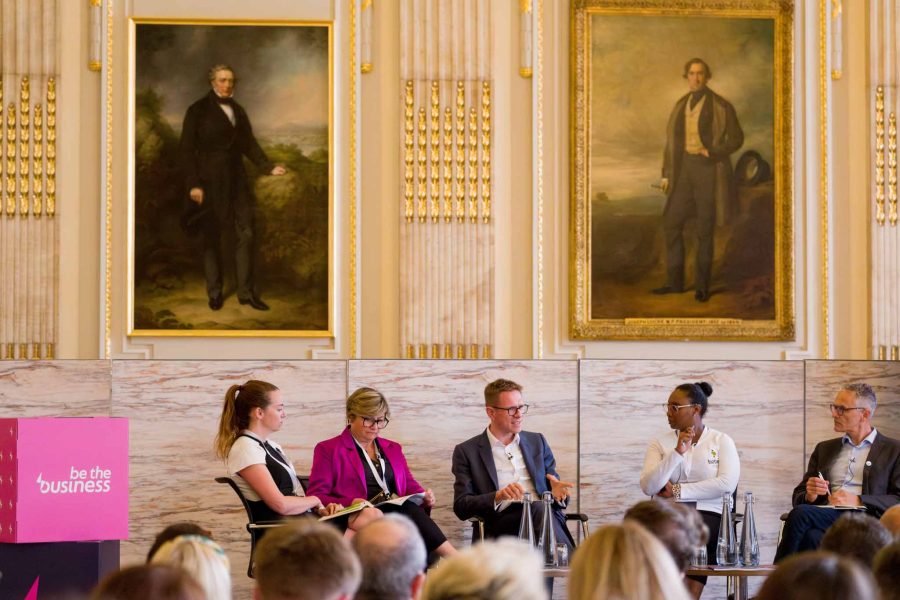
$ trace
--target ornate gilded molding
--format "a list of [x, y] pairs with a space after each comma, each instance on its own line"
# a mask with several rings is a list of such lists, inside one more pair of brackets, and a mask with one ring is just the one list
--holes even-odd
[[360, 25], [359, 29], [360, 47], [360, 73], [365, 74], [373, 72], [372, 45], [372, 40], [373, 0], [361, 0], [360, 9]]
[[19, 210], [20, 217], [26, 217], [30, 211], [30, 97], [30, 86], [29, 79], [26, 75], [22, 80], [20, 85], [19, 106], [20, 119], [19, 124], [20, 135], [19, 140]]
[[897, 126], [895, 113], [891, 112], [889, 117], [888, 134], [888, 204], [889, 202], [888, 221], [892, 227], [896, 227], [898, 218], [898, 193], [897, 186], [898, 182], [897, 171]]
[[831, 14], [832, 49], [831, 72], [831, 76], [833, 80], [837, 80], [842, 77], [843, 67], [843, 46], [842, 42], [843, 20], [842, 0], [831, 0], [832, 7]]
[[56, 210], [56, 94], [56, 89], [55, 80], [52, 76], [48, 81], [47, 86], [47, 176], [47, 213], [48, 217], [54, 217]]
[[[102, 28], [102, 15], [101, 10], [102, 0], [89, 0], [90, 20], [88, 70], [98, 72], [102, 71], [101, 52], [102, 38], [101, 34]], [[109, 0], [110, 3], [114, 0]]]
[[424, 107], [420, 107], [418, 113], [417, 127], [418, 131], [417, 147], [418, 145], [417, 164], [418, 169], [417, 176], [418, 181], [417, 198], [417, 215], [419, 223], [425, 223], [427, 216], [427, 172], [426, 168], [427, 160], [427, 139], [426, 112]]
[[879, 85], [876, 89], [875, 110], [875, 119], [876, 123], [875, 132], [875, 167], [876, 221], [879, 226], [883, 226], [885, 222], [885, 201], [884, 184], [885, 180], [884, 167], [884, 152], [885, 138], [884, 115], [884, 87]]
[[520, 18], [520, 64], [519, 73], [522, 78], [531, 78], [533, 74], [533, 54], [532, 50], [533, 24], [534, 20], [532, 0], [520, 0], [519, 4]]
[[443, 216], [445, 223], [451, 222], [453, 213], [452, 178], [453, 173], [452, 168], [452, 159], [453, 131], [452, 112], [449, 106], [445, 107], [443, 123]]
[[463, 82], [459, 81], [457, 85], [456, 112], [456, 213], [457, 222], [463, 222], [465, 214], [465, 91]]
[[413, 203], [414, 193], [414, 97], [413, 81], [409, 80], [405, 83], [404, 106], [404, 215], [407, 223], [412, 223], [414, 215], [414, 207]]
[[440, 147], [441, 140], [440, 119], [440, 105], [439, 82], [433, 81], [431, 87], [430, 118], [430, 179], [431, 183], [430, 196], [430, 216], [432, 223], [437, 223], [440, 218]]
[[822, 296], [822, 358], [828, 359], [830, 355], [830, 333], [829, 329], [830, 313], [830, 297], [829, 288], [830, 284], [829, 269], [829, 188], [828, 119], [828, 104], [827, 30], [827, 0], [820, 0], [819, 14], [820, 18], [819, 27], [819, 40], [820, 50], [819, 61], [820, 137], [821, 158], [820, 171], [821, 254], [822, 270], [821, 274]]
[[6, 184], [7, 198], [6, 211], [7, 217], [13, 217], [16, 211], [17, 169], [16, 156], [17, 150], [16, 146], [17, 142], [17, 113], [15, 103], [10, 102], [7, 109], [7, 161]]
[[33, 173], [32, 197], [33, 213], [36, 218], [41, 218], [43, 210], [43, 116], [42, 104], [38, 103], [34, 105], [34, 115], [33, 126], [34, 130]]
[[491, 192], [492, 180], [491, 147], [491, 87], [489, 81], [484, 81], [482, 85], [482, 202], [482, 215], [484, 223], [489, 223], [491, 219]]
[[474, 223], [477, 222], [478, 212], [478, 182], [479, 178], [478, 167], [478, 129], [476, 109], [470, 106], [468, 128], [468, 172], [469, 176], [468, 181], [468, 211], [470, 222]]
[[349, 267], [349, 358], [356, 358], [359, 332], [359, 327], [357, 311], [358, 305], [358, 285], [357, 278], [358, 274], [357, 253], [357, 184], [358, 180], [357, 147], [357, 81], [356, 54], [357, 32], [357, 17], [356, 0], [350, 0], [349, 59], [349, 154], [351, 158], [349, 168]]

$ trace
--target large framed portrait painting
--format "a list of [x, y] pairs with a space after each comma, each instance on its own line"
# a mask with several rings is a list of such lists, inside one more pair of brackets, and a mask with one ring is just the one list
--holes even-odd
[[330, 23], [257, 23], [131, 20], [130, 24], [129, 149], [129, 335], [248, 336], [330, 336], [332, 329], [332, 260], [333, 178], [332, 133], [332, 27]]
[[715, 2], [684, 0], [574, 0], [572, 7], [572, 154], [570, 332], [574, 339], [786, 340], [794, 337], [792, 278], [792, 4], [781, 0], [722, 0]]

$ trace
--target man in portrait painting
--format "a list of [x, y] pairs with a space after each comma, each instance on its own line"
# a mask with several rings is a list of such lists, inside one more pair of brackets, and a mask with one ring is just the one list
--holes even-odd
[[744, 136], [733, 105], [706, 86], [712, 75], [708, 65], [701, 58], [693, 58], [685, 64], [683, 77], [688, 81], [689, 92], [677, 101], [668, 121], [666, 132], [666, 141], [660, 187], [667, 196], [663, 217], [666, 251], [666, 281], [663, 286], [652, 290], [656, 295], [684, 292], [685, 251], [684, 246], [684, 229], [689, 219], [695, 218], [697, 241], [694, 288], [696, 301], [703, 302], [709, 301], [714, 242], [715, 224], [726, 224], [735, 210], [736, 196], [730, 155], [742, 147]]
[[269, 310], [268, 305], [260, 299], [255, 286], [254, 271], [254, 200], [249, 179], [242, 162], [244, 155], [263, 172], [273, 175], [283, 175], [286, 171], [283, 166], [271, 163], [254, 137], [249, 119], [243, 107], [232, 99], [236, 81], [233, 69], [220, 63], [209, 70], [210, 92], [189, 107], [184, 118], [180, 147], [186, 187], [190, 201], [184, 219], [187, 230], [199, 233], [202, 239], [202, 253], [209, 307], [218, 311], [224, 304], [222, 242], [226, 232], [233, 231], [237, 297], [240, 303], [258, 310]]

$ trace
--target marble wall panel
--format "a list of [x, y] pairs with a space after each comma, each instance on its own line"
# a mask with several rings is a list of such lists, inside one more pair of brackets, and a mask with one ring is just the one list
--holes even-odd
[[224, 393], [230, 385], [252, 379], [263, 379], [281, 388], [287, 414], [284, 428], [273, 438], [283, 445], [301, 473], [308, 472], [314, 444], [330, 430], [335, 415], [342, 414], [346, 389], [346, 361], [273, 362], [259, 361], [114, 361], [113, 366], [113, 416], [129, 417], [131, 426], [130, 461], [131, 507], [130, 539], [122, 544], [122, 564], [141, 561], [157, 532], [172, 522], [190, 520], [203, 524], [225, 548], [231, 560], [236, 599], [250, 598], [252, 583], [246, 575], [249, 546], [245, 514], [232, 490], [214, 482], [214, 478], [225, 474], [224, 466], [214, 455], [212, 445], [221, 411]]
[[[530, 405], [524, 429], [544, 433], [553, 449], [559, 474], [566, 480], [575, 482], [577, 478], [577, 363], [573, 361], [403, 361], [362, 360], [349, 362], [349, 390], [364, 386], [373, 387], [384, 393], [391, 407], [392, 418], [383, 435], [402, 444], [414, 476], [426, 487], [432, 487], [439, 502], [433, 513], [436, 521], [456, 547], [467, 545], [471, 537], [470, 524], [460, 522], [452, 512], [453, 482], [451, 459], [455, 445], [483, 431], [488, 422], [484, 408], [483, 390], [487, 383], [501, 377], [523, 384], [525, 401]], [[332, 427], [336, 436], [343, 422], [342, 414]]]
[[[885, 361], [806, 361], [806, 404], [805, 408], [806, 430], [804, 469], [810, 455], [818, 442], [840, 436], [833, 429], [833, 422], [828, 405], [832, 403], [841, 386], [848, 383], [863, 382], [870, 384], [876, 393], [877, 407], [873, 420], [874, 425], [879, 432], [895, 439], [900, 439], [900, 363]], [[802, 471], [796, 480], [800, 482]]]
[[[770, 563], [774, 556], [780, 514], [790, 506], [790, 492], [795, 484], [801, 461], [803, 440], [803, 364], [798, 362], [671, 361], [629, 360], [582, 360], [580, 364], [580, 462], [581, 510], [590, 516], [592, 528], [604, 523], [619, 521], [629, 506], [645, 498], [639, 488], [639, 475], [649, 441], [668, 430], [664, 405], [674, 387], [683, 382], [707, 381], [714, 387], [704, 424], [729, 434], [735, 441], [741, 460], [739, 494], [750, 489], [756, 497], [755, 511], [760, 537], [762, 561]], [[706, 596], [719, 597], [720, 582], [711, 581]], [[743, 510], [743, 498], [739, 496], [738, 510]]]
[[110, 415], [110, 370], [108, 361], [92, 360], [60, 360], [56, 361], [0, 361], [0, 418], [65, 416], [72, 417], [105, 416]]

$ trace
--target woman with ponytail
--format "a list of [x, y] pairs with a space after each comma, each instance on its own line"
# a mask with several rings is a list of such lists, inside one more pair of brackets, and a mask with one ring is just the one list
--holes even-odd
[[[731, 494], [736, 490], [740, 475], [740, 462], [734, 442], [729, 436], [705, 425], [703, 419], [707, 412], [709, 397], [714, 391], [708, 382], [697, 382], [678, 385], [664, 405], [670, 429], [652, 441], [646, 453], [640, 477], [641, 490], [648, 495], [694, 502], [710, 532], [707, 548], [708, 562], [713, 565], [721, 516], [723, 492]], [[687, 582], [690, 591], [699, 599], [707, 578], [690, 576]]]
[[[270, 435], [280, 430], [285, 419], [284, 406], [279, 389], [271, 383], [251, 379], [242, 385], [232, 385], [226, 393], [215, 446], [217, 456], [225, 461], [227, 470], [248, 501], [255, 519], [260, 521], [275, 520], [287, 515], [298, 515], [309, 512], [321, 516], [332, 514], [344, 507], [335, 503], [324, 505], [317, 496], [305, 496], [293, 465], [279, 445], [269, 439]], [[351, 515], [350, 529], [355, 529], [381, 514], [367, 514], [368, 509]]]

